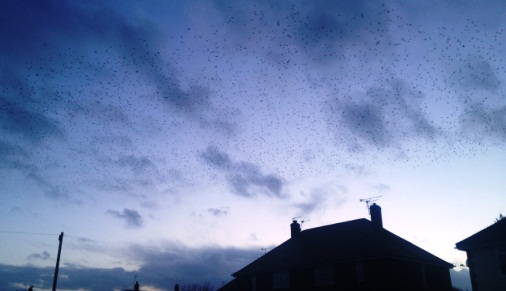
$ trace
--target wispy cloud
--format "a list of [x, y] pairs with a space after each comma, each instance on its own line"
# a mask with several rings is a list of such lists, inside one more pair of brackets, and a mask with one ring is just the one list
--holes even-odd
[[284, 183], [282, 178], [274, 174], [263, 174], [257, 165], [247, 162], [236, 162], [231, 159], [228, 154], [213, 146], [208, 146], [206, 150], [199, 156], [210, 166], [226, 173], [228, 182], [236, 194], [246, 197], [252, 197], [260, 194], [280, 198], [284, 197], [283, 188]]
[[297, 209], [296, 216], [299, 216], [303, 218], [308, 219], [312, 215], [316, 213], [320, 213], [325, 211], [329, 206], [334, 207], [338, 207], [346, 202], [346, 190], [343, 186], [339, 185], [323, 187], [312, 189], [309, 194], [302, 192], [301, 194], [302, 202], [296, 202], [291, 205]]
[[210, 214], [217, 217], [224, 216], [228, 215], [230, 210], [230, 208], [228, 207], [223, 207], [219, 208], [208, 208], [207, 211]]
[[110, 209], [106, 211], [106, 214], [108, 214], [125, 222], [126, 227], [131, 228], [139, 228], [143, 226], [143, 219], [139, 213], [135, 210], [126, 208], [121, 212], [120, 212], [116, 210], [112, 210]]
[[47, 260], [52, 256], [46, 251], [41, 252], [43, 253], [34, 253], [28, 256], [27, 259], [30, 260]]

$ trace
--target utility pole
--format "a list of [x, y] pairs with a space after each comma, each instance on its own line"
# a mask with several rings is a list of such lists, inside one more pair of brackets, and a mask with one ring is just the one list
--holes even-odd
[[59, 237], [59, 245], [57, 258], [55, 270], [54, 276], [53, 285], [52, 291], [56, 291], [57, 282], [59, 267], [60, 257], [62, 245], [62, 242], [64, 234], [62, 231]]

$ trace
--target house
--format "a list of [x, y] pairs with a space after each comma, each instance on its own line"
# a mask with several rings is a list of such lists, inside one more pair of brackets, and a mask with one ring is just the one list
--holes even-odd
[[374, 203], [370, 208], [372, 220], [360, 219], [309, 229], [302, 231], [298, 222], [295, 219], [291, 225], [291, 238], [243, 268], [231, 275], [236, 278], [218, 290], [222, 291], [233, 290], [247, 291], [286, 290], [434, 290], [452, 290], [449, 269], [454, 266], [433, 255], [383, 228], [382, 221], [381, 208]]
[[506, 219], [501, 219], [492, 225], [457, 243], [455, 247], [459, 250], [466, 251], [467, 255], [467, 264], [470, 274], [472, 287], [474, 291], [487, 290], [506, 290]]

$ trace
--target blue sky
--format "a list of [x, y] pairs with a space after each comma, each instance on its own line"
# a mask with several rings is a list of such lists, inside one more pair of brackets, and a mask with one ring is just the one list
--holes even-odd
[[[4, 280], [0, 289], [23, 288], [25, 283], [43, 291], [51, 289], [59, 232], [65, 232], [62, 255], [61, 288], [68, 290], [121, 290], [131, 287], [135, 275], [146, 290], [170, 290], [175, 283], [211, 282], [218, 285], [231, 279], [230, 274], [288, 238], [292, 217], [304, 220], [303, 229], [369, 216], [361, 198], [380, 196], [385, 228], [455, 265], [465, 264], [465, 254], [454, 249], [456, 243], [492, 223], [505, 209], [506, 135], [505, 60], [506, 6], [503, 1], [305, 1], [277, 2], [259, 1], [149, 1], [93, 1], [85, 4], [72, 1], [4, 1], [0, 6], [2, 13], [0, 31], [0, 214], [0, 271]], [[454, 285], [467, 286], [457, 277], [466, 277], [466, 268], [454, 269]]]

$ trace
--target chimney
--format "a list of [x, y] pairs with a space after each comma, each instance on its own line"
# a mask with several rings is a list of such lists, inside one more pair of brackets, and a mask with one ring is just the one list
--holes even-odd
[[293, 238], [297, 236], [301, 231], [301, 228], [299, 223], [295, 220], [294, 219], [291, 225], [290, 224], [291, 230], [291, 238]]
[[384, 227], [383, 226], [382, 220], [381, 207], [375, 204], [371, 205], [369, 211], [370, 209], [371, 222], [376, 226], [380, 228]]

